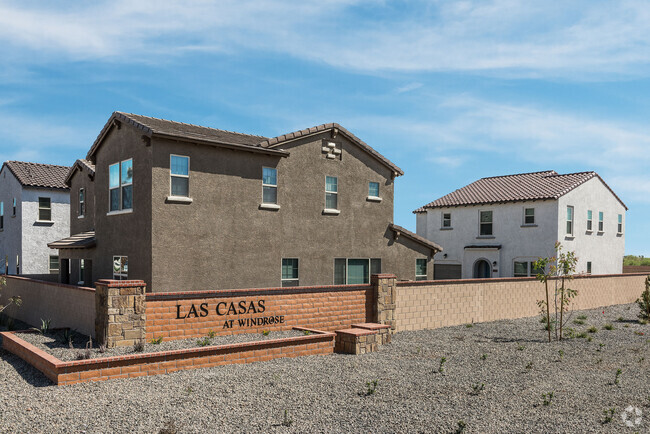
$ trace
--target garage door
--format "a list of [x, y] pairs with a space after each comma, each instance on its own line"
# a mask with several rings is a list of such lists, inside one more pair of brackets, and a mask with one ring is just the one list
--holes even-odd
[[434, 280], [461, 279], [462, 273], [461, 274], [462, 268], [460, 264], [434, 264]]

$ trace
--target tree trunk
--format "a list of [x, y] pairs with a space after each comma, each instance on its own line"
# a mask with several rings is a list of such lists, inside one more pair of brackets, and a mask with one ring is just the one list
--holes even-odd
[[563, 276], [562, 278], [561, 294], [560, 307], [560, 326], [559, 336], [560, 342], [562, 339], [563, 319], [564, 296], [565, 284], [565, 280]]
[[548, 339], [550, 343], [551, 341], [551, 336], [550, 315], [549, 295], [548, 288], [548, 280], [545, 281], [545, 282], [547, 309], [547, 321]]

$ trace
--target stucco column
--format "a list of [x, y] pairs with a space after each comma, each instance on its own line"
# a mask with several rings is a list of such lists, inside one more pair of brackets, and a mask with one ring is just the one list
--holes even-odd
[[393, 274], [373, 274], [371, 277], [371, 284], [375, 293], [374, 302], [374, 320], [376, 323], [390, 325], [392, 330], [396, 328], [395, 313], [396, 281], [397, 277]]
[[109, 348], [120, 346], [129, 346], [139, 343], [144, 344], [146, 335], [145, 296], [146, 283], [141, 280], [129, 280], [123, 281], [103, 279], [96, 282], [95, 303], [96, 312], [95, 323], [96, 338], [100, 344], [104, 344]]

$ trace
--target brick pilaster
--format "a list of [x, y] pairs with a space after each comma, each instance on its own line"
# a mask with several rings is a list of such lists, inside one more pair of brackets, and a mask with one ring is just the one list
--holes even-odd
[[96, 282], [95, 303], [95, 328], [96, 338], [100, 344], [104, 344], [109, 348], [120, 346], [129, 346], [139, 343], [145, 344], [146, 334], [145, 295], [146, 283], [141, 280], [130, 280], [122, 281], [103, 279]]
[[371, 283], [375, 292], [374, 315], [374, 320], [376, 323], [390, 325], [393, 331], [396, 326], [395, 310], [396, 284], [397, 277], [393, 274], [373, 274], [371, 277]]

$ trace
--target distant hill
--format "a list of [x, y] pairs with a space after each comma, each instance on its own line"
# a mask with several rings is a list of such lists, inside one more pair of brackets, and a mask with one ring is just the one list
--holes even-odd
[[623, 261], [623, 265], [626, 266], [650, 266], [650, 258], [647, 258], [643, 256], [625, 255]]

